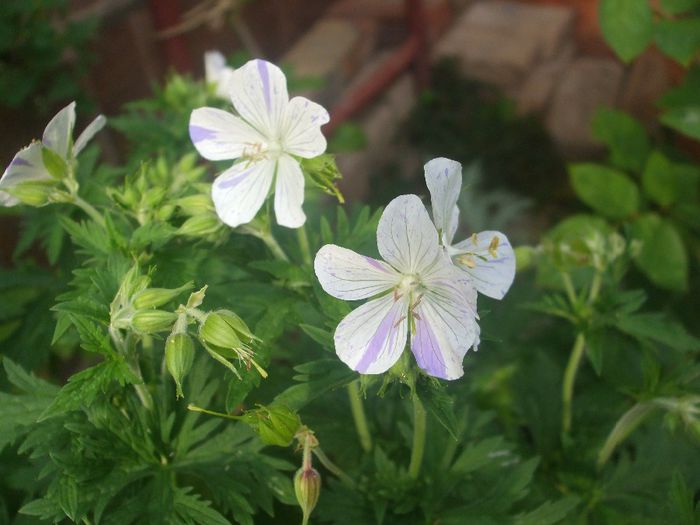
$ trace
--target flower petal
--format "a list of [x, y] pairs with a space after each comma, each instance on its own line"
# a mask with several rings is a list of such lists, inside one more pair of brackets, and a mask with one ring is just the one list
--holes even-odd
[[475, 305], [469, 303], [475, 293], [461, 272], [451, 264], [446, 263], [433, 273], [419, 304], [413, 310], [413, 322], [416, 329], [411, 341], [411, 347], [419, 367], [432, 376], [450, 380], [457, 379], [463, 375], [462, 360], [469, 349], [478, 342], [479, 328], [476, 321]]
[[73, 155], [76, 156], [82, 151], [87, 144], [106, 124], [106, 117], [103, 115], [98, 115], [83, 131], [76, 140], [73, 149]]
[[234, 69], [228, 66], [225, 56], [220, 52], [215, 50], [205, 52], [204, 56], [205, 72], [205, 78], [207, 83], [216, 85], [216, 95], [225, 99], [229, 99], [230, 95], [230, 83]]
[[240, 116], [268, 138], [277, 138], [283, 121], [288, 100], [288, 95], [285, 75], [277, 66], [264, 60], [256, 59], [248, 62], [233, 72], [230, 93], [233, 104]]
[[48, 124], [45, 129], [42, 140], [44, 145], [60, 155], [63, 158], [67, 160], [76, 116], [75, 111], [76, 102], [72, 102], [56, 114]]
[[250, 222], [258, 212], [268, 194], [273, 178], [275, 167], [275, 161], [264, 160], [255, 163], [239, 162], [221, 174], [214, 182], [212, 186], [212, 196], [218, 216], [227, 225], [234, 227]]
[[258, 143], [263, 148], [266, 144], [266, 140], [254, 129], [241, 119], [228, 112], [214, 108], [204, 107], [193, 110], [190, 118], [189, 131], [191, 140], [201, 155], [205, 158], [211, 160], [225, 160], [241, 157], [245, 151], [253, 151]]
[[495, 299], [503, 299], [514, 279], [516, 263], [513, 249], [505, 235], [496, 231], [483, 231], [451, 247], [449, 252], [454, 262], [471, 277], [475, 288], [481, 293]]
[[430, 192], [433, 219], [438, 232], [442, 234], [442, 241], [445, 245], [449, 245], [456, 230], [455, 213], [456, 204], [461, 190], [462, 182], [462, 167], [460, 163], [449, 159], [440, 157], [432, 160], [424, 165], [426, 183]]
[[42, 144], [39, 142], [34, 142], [19, 151], [8, 166], [0, 179], [0, 205], [5, 206], [13, 206], [19, 203], [19, 200], [2, 190], [10, 189], [20, 183], [35, 180], [47, 180], [52, 178], [44, 166], [42, 156]]
[[439, 249], [437, 232], [430, 219], [424, 205], [416, 195], [402, 195], [392, 200], [385, 209], [379, 221], [377, 232], [377, 242], [379, 251], [383, 259], [389, 263], [400, 272], [406, 274], [414, 274], [419, 273], [433, 264], [439, 253]]
[[327, 110], [321, 106], [303, 97], [295, 97], [290, 100], [285, 113], [285, 130], [283, 134], [283, 143], [285, 151], [304, 158], [313, 158], [325, 152], [327, 145], [326, 139], [319, 128], [330, 120]]
[[400, 358], [406, 344], [407, 334], [407, 304], [404, 298], [395, 301], [392, 293], [367, 302], [347, 315], [338, 326], [334, 336], [336, 352], [340, 359], [351, 368], [363, 374], [377, 374], [385, 372]]
[[396, 271], [384, 262], [358, 254], [351, 250], [334, 245], [325, 245], [316, 254], [314, 265], [316, 275], [321, 285], [326, 292], [337, 298], [347, 300], [355, 300], [366, 299], [388, 290], [397, 284], [401, 277]]
[[278, 158], [274, 202], [274, 206], [277, 222], [279, 224], [286, 227], [295, 228], [301, 227], [305, 222], [306, 216], [302, 208], [304, 197], [304, 177], [299, 163], [294, 159], [287, 155], [283, 155]]

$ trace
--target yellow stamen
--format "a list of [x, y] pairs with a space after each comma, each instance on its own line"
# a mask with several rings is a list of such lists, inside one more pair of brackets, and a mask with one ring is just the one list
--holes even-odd
[[464, 254], [457, 257], [457, 262], [472, 269], [476, 267], [476, 263], [472, 256], [467, 254]]
[[475, 233], [473, 233], [471, 237], [471, 240], [472, 244], [477, 245], [478, 241], [477, 234]]
[[488, 250], [489, 254], [494, 258], [497, 258], [498, 254], [497, 255], [497, 250], [499, 246], [500, 239], [496, 236], [494, 236], [491, 241], [489, 245]]

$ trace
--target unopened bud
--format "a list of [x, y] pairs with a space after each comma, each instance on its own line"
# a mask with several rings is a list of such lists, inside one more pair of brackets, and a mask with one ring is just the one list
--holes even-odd
[[135, 313], [131, 321], [131, 325], [135, 331], [144, 334], [150, 334], [170, 330], [173, 324], [177, 319], [177, 314], [161, 310], [142, 310]]
[[275, 405], [267, 407], [263, 406], [257, 409], [246, 412], [244, 421], [254, 429], [258, 434], [262, 442], [268, 445], [273, 445], [283, 447], [289, 446], [297, 433], [301, 425], [301, 421], [298, 415], [287, 407], [280, 405]]
[[179, 295], [184, 291], [192, 288], [193, 284], [190, 282], [183, 286], [175, 289], [155, 288], [151, 288], [140, 291], [133, 298], [133, 304], [135, 308], [139, 309], [156, 308], [165, 304]]
[[216, 312], [210, 312], [200, 327], [199, 337], [206, 343], [224, 349], [235, 349], [240, 348], [242, 344], [235, 331], [222, 315]]
[[246, 323], [236, 314], [229, 310], [222, 309], [216, 311], [237, 333], [240, 336], [248, 340], [259, 340], [250, 330]]
[[6, 191], [18, 199], [24, 204], [35, 207], [43, 206], [49, 203], [50, 196], [55, 190], [54, 185], [50, 183], [32, 182], [26, 182], [7, 189]]
[[182, 382], [184, 378], [191, 368], [194, 358], [194, 345], [190, 336], [185, 333], [172, 334], [167, 338], [165, 346], [165, 355], [167, 368], [176, 383], [176, 397], [183, 397]]
[[167, 221], [172, 215], [175, 209], [175, 206], [171, 204], [166, 204], [157, 209], [156, 216], [160, 221]]
[[209, 214], [214, 209], [211, 197], [205, 194], [196, 194], [181, 198], [175, 201], [175, 204], [180, 207], [183, 213], [188, 216], [193, 217]]
[[215, 215], [211, 214], [194, 216], [187, 219], [177, 231], [177, 234], [189, 236], [204, 236], [215, 232], [221, 225], [221, 223]]
[[321, 475], [312, 467], [300, 468], [296, 473], [294, 479], [294, 488], [297, 501], [303, 512], [303, 524], [306, 524], [319, 499], [321, 488]]

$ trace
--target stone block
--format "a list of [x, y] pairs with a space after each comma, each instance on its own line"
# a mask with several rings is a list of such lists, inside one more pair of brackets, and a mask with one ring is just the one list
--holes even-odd
[[667, 61], [657, 49], [650, 49], [634, 61], [627, 72], [624, 82], [619, 102], [620, 108], [631, 113], [642, 121], [649, 125], [655, 123], [658, 112], [655, 102], [673, 85], [669, 74]]
[[546, 125], [555, 140], [561, 147], [564, 153], [575, 156], [592, 154], [602, 147], [593, 138], [591, 132], [591, 120], [598, 107], [614, 107], [622, 83], [624, 71], [622, 64], [610, 59], [580, 58], [574, 61], [564, 70], [558, 85], [555, 89], [554, 96], [547, 115]]
[[569, 42], [563, 46], [560, 52], [556, 57], [538, 64], [527, 77], [523, 84], [514, 89], [509, 94], [516, 102], [517, 113], [521, 115], [544, 112], [563, 73], [574, 58], [575, 51], [573, 42]]

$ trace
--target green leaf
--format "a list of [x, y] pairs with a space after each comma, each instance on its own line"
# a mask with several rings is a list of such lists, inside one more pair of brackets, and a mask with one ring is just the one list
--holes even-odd
[[439, 382], [428, 379], [417, 383], [417, 393], [428, 412], [434, 416], [438, 421], [448, 432], [456, 442], [459, 438], [457, 432], [457, 420], [454, 411], [454, 399], [446, 392], [446, 386]]
[[586, 354], [597, 375], [600, 376], [602, 372], [603, 362], [603, 354], [608, 343], [608, 339], [606, 331], [603, 329], [598, 329], [588, 333], [586, 337]]
[[688, 283], [688, 256], [687, 251], [679, 234], [672, 223], [654, 214], [645, 214], [632, 223], [631, 228], [632, 238], [643, 243], [635, 259], [635, 264], [654, 284], [662, 288], [675, 291], [683, 291], [687, 289]]
[[661, 5], [663, 10], [671, 14], [677, 14], [685, 12], [697, 7], [700, 7], [700, 0], [661, 0]]
[[333, 334], [327, 330], [306, 324], [300, 324], [299, 326], [309, 337], [315, 341], [325, 349], [328, 350], [332, 350], [334, 347], [334, 343]]
[[193, 489], [190, 486], [185, 488], [177, 488], [174, 495], [174, 508], [177, 515], [186, 523], [214, 525], [232, 525], [229, 521], [217, 511], [211, 507], [210, 502], [203, 500], [198, 494], [191, 494]]
[[650, 150], [650, 143], [646, 130], [641, 123], [626, 113], [621, 111], [601, 107], [596, 113], [592, 122], [592, 129], [594, 136], [604, 143], [610, 150], [610, 160], [613, 165], [618, 168], [635, 172], [641, 172]]
[[663, 124], [681, 133], [697, 140], [700, 140], [700, 104], [674, 108], [661, 115], [660, 120]]
[[468, 445], [458, 457], [452, 466], [452, 470], [463, 475], [473, 472], [494, 461], [495, 457], [504, 450], [507, 449], [502, 436], [494, 436]]
[[655, 29], [655, 40], [659, 48], [666, 54], [684, 66], [688, 66], [693, 58], [697, 53], [700, 47], [700, 18], [687, 18], [689, 19], [669, 20], [662, 20], [657, 23]]
[[671, 486], [669, 493], [668, 500], [674, 518], [673, 523], [680, 525], [697, 525], [698, 512], [695, 508], [695, 500], [693, 490], [689, 488], [683, 475], [679, 470], [674, 470]]
[[625, 174], [614, 169], [594, 164], [583, 163], [570, 166], [571, 181], [576, 193], [582, 201], [604, 216], [613, 219], [624, 219], [637, 211], [639, 206], [639, 192], [635, 183]]
[[654, 151], [649, 157], [642, 176], [642, 185], [645, 192], [650, 198], [662, 207], [668, 206], [675, 202], [677, 195], [678, 188], [677, 179], [672, 164], [665, 155], [658, 151]]
[[323, 359], [296, 366], [295, 370], [301, 374], [293, 378], [303, 383], [289, 387], [274, 398], [274, 404], [279, 404], [298, 411], [310, 402], [328, 392], [344, 386], [355, 379], [358, 375], [337, 359]]
[[580, 500], [575, 496], [567, 496], [555, 502], [548, 501], [532, 511], [515, 516], [513, 523], [515, 525], [553, 525], [562, 522], [567, 516], [578, 504]]
[[651, 41], [653, 35], [652, 12], [648, 0], [602, 0], [599, 9], [600, 24], [604, 38], [622, 60], [628, 62], [641, 53]]
[[643, 313], [623, 316], [616, 321], [615, 325], [619, 330], [640, 340], [651, 340], [679, 351], [691, 351], [700, 349], [700, 340], [689, 333], [681, 323], [668, 318], [665, 314], [655, 313]]

